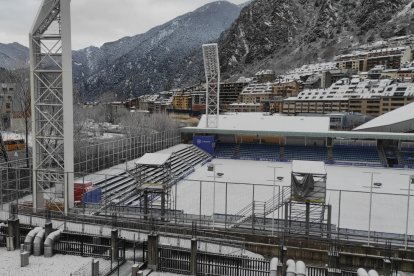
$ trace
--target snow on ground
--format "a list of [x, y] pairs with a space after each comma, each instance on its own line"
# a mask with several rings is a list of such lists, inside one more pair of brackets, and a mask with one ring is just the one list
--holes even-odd
[[[339, 224], [341, 228], [348, 228], [360, 230], [368, 230], [371, 174], [364, 172], [374, 172], [373, 183], [380, 182], [383, 186], [373, 189], [371, 213], [372, 217], [371, 230], [381, 232], [400, 233], [404, 235], [407, 212], [407, 200], [408, 176], [403, 174], [414, 174], [414, 170], [326, 165], [327, 189], [326, 202], [332, 205], [332, 223], [337, 224], [340, 216]], [[179, 183], [177, 189], [177, 208], [191, 214], [200, 214], [200, 180], [204, 181], [201, 186], [201, 214], [209, 216], [213, 214], [213, 206], [215, 201], [215, 213], [225, 214], [226, 185], [227, 181], [227, 206], [228, 214], [234, 214], [254, 200], [259, 201], [266, 201], [273, 196], [273, 167], [281, 167], [276, 169], [276, 176], [283, 176], [283, 181], [277, 182], [275, 190], [277, 195], [280, 186], [290, 186], [291, 163], [241, 160], [214, 159], [213, 162], [216, 166], [216, 173], [224, 173], [221, 177], [216, 176], [216, 185], [214, 185], [214, 173], [207, 170], [207, 166], [197, 168], [195, 172]], [[414, 198], [412, 195], [409, 213], [409, 223], [408, 234], [414, 234]], [[275, 218], [279, 217], [276, 210]], [[283, 212], [279, 212], [281, 218]]]
[[5, 276], [31, 276], [38, 275], [45, 276], [68, 275], [91, 262], [93, 258], [65, 255], [55, 255], [51, 258], [46, 258], [43, 256], [35, 256], [31, 255], [29, 258], [29, 265], [25, 267], [20, 267], [20, 250], [7, 251], [3, 246], [0, 250], [0, 275]]

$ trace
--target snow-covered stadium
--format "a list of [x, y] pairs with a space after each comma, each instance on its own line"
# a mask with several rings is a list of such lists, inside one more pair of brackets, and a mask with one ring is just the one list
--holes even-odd
[[[220, 69], [217, 43], [202, 45], [206, 79], [206, 112], [197, 126], [161, 131], [150, 130], [144, 135], [119, 136], [114, 141], [74, 146], [70, 32], [70, 0], [44, 0], [34, 23], [30, 36], [32, 111], [32, 158], [0, 163], [0, 247], [0, 275], [19, 275], [145, 275], [139, 269], [146, 270], [146, 275], [162, 272], [192, 275], [306, 276], [336, 275], [347, 276], [410, 275], [414, 270], [414, 213], [412, 189], [414, 184], [414, 104], [410, 104], [381, 116], [350, 131], [332, 131], [330, 117], [287, 116], [258, 113], [220, 114]], [[1, 157], [7, 157], [5, 146], [1, 143]], [[51, 42], [53, 47], [41, 47]]]

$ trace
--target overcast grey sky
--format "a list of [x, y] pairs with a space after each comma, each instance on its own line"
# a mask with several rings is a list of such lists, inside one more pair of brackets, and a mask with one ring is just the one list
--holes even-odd
[[[164, 23], [178, 16], [191, 11], [207, 3], [216, 1], [214, 0], [71, 0], [72, 24], [72, 44], [74, 49], [83, 48], [92, 45], [99, 46], [106, 42], [115, 40], [125, 36], [129, 36], [145, 32], [153, 27]], [[18, 42], [26, 46], [28, 45], [28, 34], [37, 11], [42, 0], [0, 0], [0, 43], [5, 43]], [[229, 0], [230, 3], [241, 4], [248, 0]]]

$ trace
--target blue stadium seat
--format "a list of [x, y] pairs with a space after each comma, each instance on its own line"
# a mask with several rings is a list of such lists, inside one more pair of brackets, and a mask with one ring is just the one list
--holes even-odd
[[338, 145], [333, 146], [333, 156], [335, 161], [347, 161], [352, 162], [373, 163], [377, 163], [382, 164], [381, 160], [379, 156], [377, 148], [374, 146], [360, 146]]
[[218, 143], [216, 144], [215, 155], [217, 158], [230, 159], [234, 158], [235, 156], [234, 157], [235, 144], [229, 143]]
[[239, 150], [240, 159], [255, 160], [262, 160], [277, 161], [279, 160], [279, 156], [280, 150], [278, 145], [258, 144], [240, 144], [240, 152]]
[[404, 164], [409, 165], [414, 165], [414, 148], [403, 148], [401, 149], [401, 153], [403, 160]]
[[285, 146], [284, 155], [284, 159], [288, 161], [296, 160], [317, 161], [326, 161], [328, 160], [327, 153], [327, 148], [325, 147], [313, 146], [295, 146], [291, 145], [293, 146]]

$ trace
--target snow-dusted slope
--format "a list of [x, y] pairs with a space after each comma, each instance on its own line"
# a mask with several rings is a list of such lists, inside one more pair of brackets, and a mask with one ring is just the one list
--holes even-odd
[[154, 28], [146, 33], [130, 37], [126, 37], [116, 41], [104, 44], [101, 48], [89, 47], [74, 54], [74, 64], [75, 80], [79, 85], [80, 90], [94, 96], [107, 91], [116, 91], [120, 95], [129, 96], [129, 84], [128, 80], [132, 79], [133, 88], [137, 94], [152, 92], [157, 92], [161, 90], [192, 83], [199, 80], [202, 73], [201, 52], [201, 44], [218, 39], [221, 33], [229, 27], [239, 15], [241, 8], [226, 1], [218, 1], [205, 5], [193, 12], [188, 13], [162, 25]]
[[395, 36], [400, 36], [414, 33], [414, 23], [411, 19], [414, 9], [413, 0], [269, 0], [256, 0], [242, 10], [240, 16], [228, 31], [221, 38], [221, 59], [224, 71], [230, 76], [242, 72], [253, 73], [260, 68], [268, 68], [279, 72], [313, 62], [320, 61], [330, 61], [333, 57], [359, 45], [384, 39]]
[[4, 44], [0, 43], [0, 67], [2, 67], [6, 69], [13, 69], [25, 67], [28, 65], [29, 56], [29, 52], [27, 47], [23, 46], [18, 43], [14, 42], [16, 43]]

